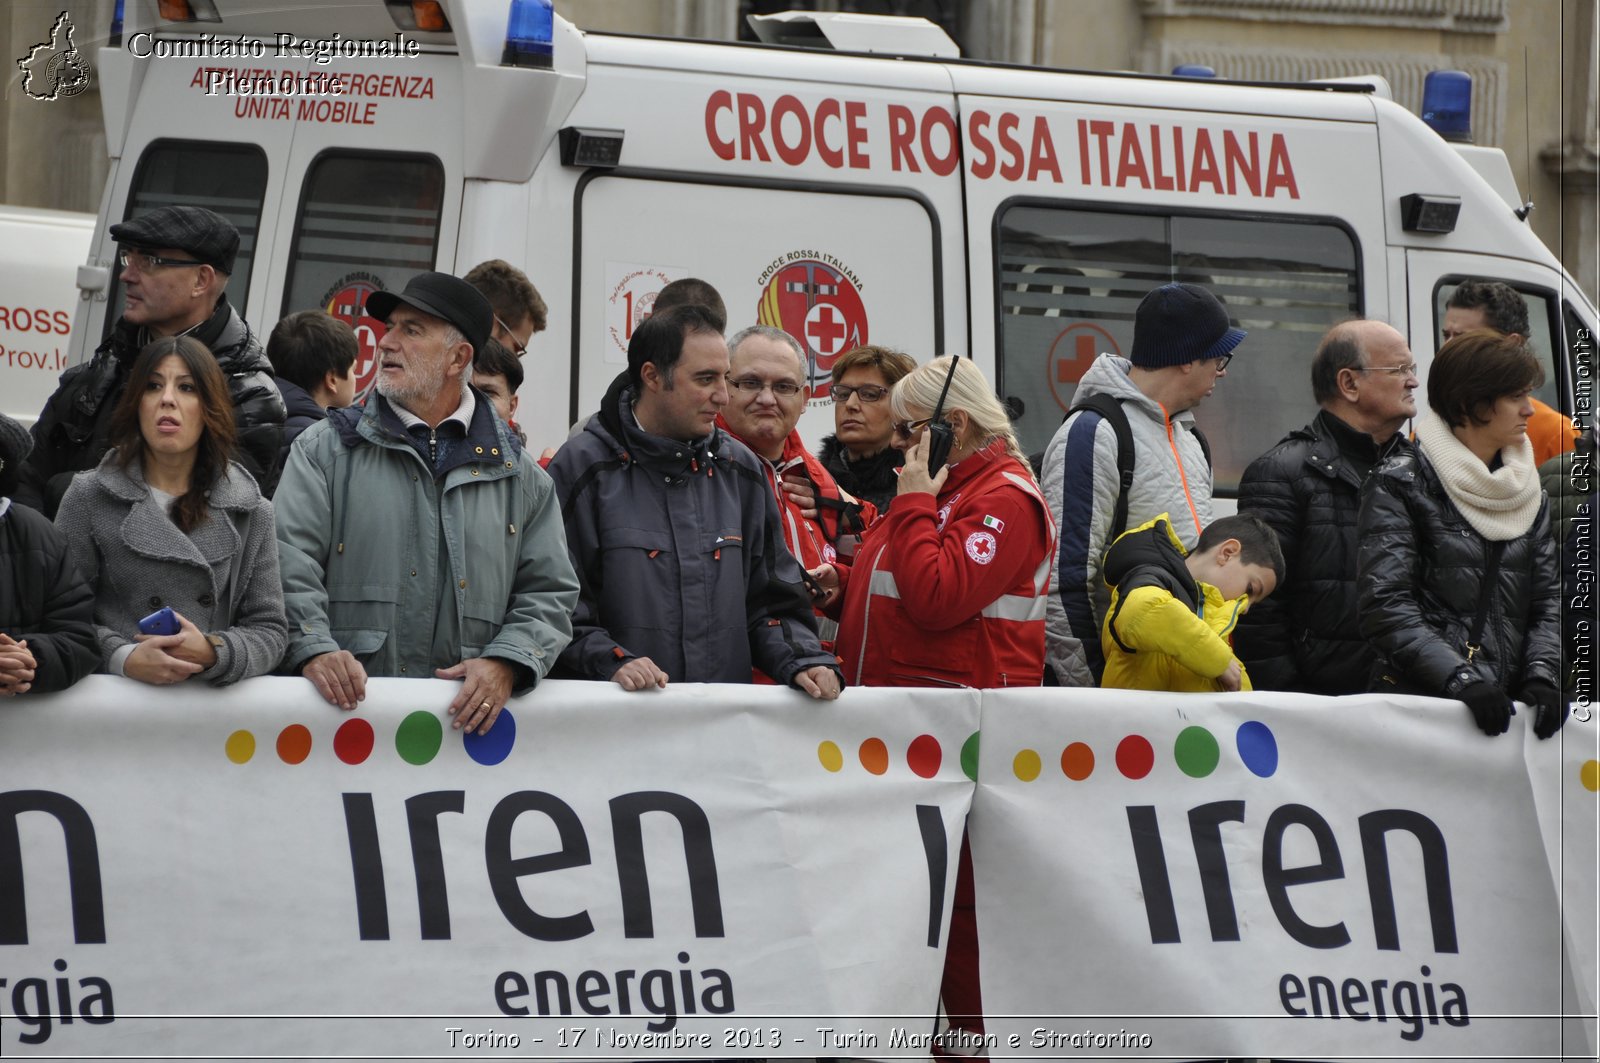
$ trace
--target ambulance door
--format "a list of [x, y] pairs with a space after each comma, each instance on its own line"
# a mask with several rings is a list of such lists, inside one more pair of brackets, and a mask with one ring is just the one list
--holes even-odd
[[[962, 94], [974, 354], [1016, 411], [1019, 439], [1028, 454], [1043, 453], [1074, 400], [1079, 382], [1100, 354], [1131, 355], [1136, 307], [1150, 290], [1173, 281], [1209, 288], [1247, 335], [1224, 379], [1194, 413], [1210, 442], [1216, 495], [1231, 497], [1246, 466], [1314, 413], [1308, 370], [1319, 339], [1331, 325], [1354, 314], [1386, 312], [1387, 294], [1369, 289], [1363, 278], [1383, 275], [1384, 245], [1374, 126], [1364, 101], [1331, 101], [1348, 120], [1316, 121], [1247, 113], [1262, 101], [1260, 90], [1206, 86], [1232, 113], [1173, 110], [1170, 85], [1135, 87], [1158, 106], [1122, 106], [1094, 100], [1108, 91], [1099, 79], [1083, 79], [1084, 102]], [[1036, 87], [1060, 91], [1056, 77]]]
[[[1461, 282], [1468, 280], [1503, 282], [1516, 290], [1527, 306], [1529, 323], [1528, 342], [1544, 369], [1545, 382], [1533, 393], [1540, 401], [1571, 416], [1574, 410], [1576, 361], [1571, 353], [1582, 337], [1566, 335], [1561, 295], [1563, 277], [1551, 268], [1527, 261], [1455, 252], [1406, 251], [1410, 347], [1425, 372], [1440, 344], [1446, 304]], [[1583, 320], [1568, 307], [1576, 332]], [[1592, 321], [1589, 327], [1589, 351], [1593, 350]], [[1419, 394], [1419, 406], [1425, 405], [1424, 394]]]
[[752, 324], [781, 327], [806, 345], [812, 400], [798, 428], [811, 447], [833, 430], [829, 371], [837, 356], [859, 344], [882, 343], [910, 353], [920, 361], [945, 350], [938, 228], [932, 205], [916, 193], [842, 187], [828, 192], [814, 184], [673, 178], [614, 171], [580, 181], [578, 192], [579, 273], [575, 280], [579, 327], [574, 357], [573, 419], [586, 417], [614, 377], [625, 369], [632, 330], [649, 314], [656, 292], [669, 281], [692, 276], [711, 282], [725, 299], [730, 334]]
[[454, 55], [427, 55], [411, 60], [349, 60], [316, 70], [338, 75], [345, 89], [340, 95], [302, 99], [295, 104], [294, 136], [287, 154], [287, 171], [292, 177], [276, 229], [285, 265], [269, 286], [267, 298], [272, 320], [303, 310], [320, 308], [354, 327], [361, 347], [355, 367], [358, 395], [366, 393], [376, 375], [375, 351], [384, 326], [363, 313], [364, 300], [375, 290], [399, 290], [414, 274], [434, 270], [459, 273], [473, 265], [454, 262], [463, 188], [460, 67]]
[[[122, 152], [109, 179], [106, 227], [165, 205], [188, 205], [209, 208], [230, 219], [240, 232], [240, 249], [226, 292], [230, 304], [259, 332], [276, 320], [264, 297], [268, 272], [257, 265], [273, 261], [275, 228], [286, 186], [283, 162], [288, 154], [293, 127], [276, 105], [286, 101], [225, 93], [226, 76], [244, 76], [252, 61], [158, 57], [143, 60], [146, 67]], [[114, 242], [106, 230], [94, 252], [97, 260], [111, 267], [112, 289], [107, 301], [94, 301], [88, 319], [89, 351], [120, 317], [124, 306]]]

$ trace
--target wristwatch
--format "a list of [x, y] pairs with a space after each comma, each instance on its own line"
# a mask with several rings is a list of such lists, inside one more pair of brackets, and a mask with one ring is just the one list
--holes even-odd
[[215, 649], [221, 649], [224, 645], [224, 640], [220, 634], [213, 633], [209, 633], [204, 636], [208, 643]]

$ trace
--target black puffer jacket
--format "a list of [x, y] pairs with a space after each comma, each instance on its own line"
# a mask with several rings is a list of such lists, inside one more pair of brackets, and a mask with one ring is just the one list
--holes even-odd
[[1364, 692], [1376, 657], [1361, 633], [1357, 617], [1357, 525], [1361, 487], [1376, 464], [1411, 447], [1398, 432], [1384, 447], [1324, 410], [1306, 427], [1296, 430], [1248, 467], [1239, 485], [1238, 510], [1263, 519], [1276, 533], [1286, 561], [1286, 576], [1271, 597], [1253, 605], [1236, 630], [1235, 645], [1255, 688], [1336, 695]]
[[94, 600], [90, 587], [71, 560], [65, 538], [41, 514], [0, 497], [0, 630], [17, 642], [25, 641], [36, 663], [32, 692], [61, 691], [97, 669], [101, 660], [94, 622]]
[[[1363, 491], [1359, 523], [1360, 628], [1379, 655], [1372, 688], [1454, 698], [1473, 681], [1489, 681], [1514, 697], [1534, 678], [1559, 686], [1560, 636], [1560, 584], [1549, 526], [1548, 499], [1543, 499], [1533, 524], [1521, 535], [1502, 544], [1490, 544], [1466, 520], [1449, 497], [1427, 455], [1418, 448], [1383, 463], [1369, 479]], [[1469, 634], [1482, 601], [1488, 606], [1479, 649], [1468, 657]], [[1490, 548], [1503, 545], [1498, 574], [1490, 588], [1485, 586]]]
[[831, 434], [822, 440], [817, 456], [839, 486], [859, 500], [871, 502], [878, 510], [880, 515], [887, 511], [898, 490], [898, 471], [904, 461], [904, 453], [890, 446], [870, 457], [851, 459], [848, 450]]
[[[53, 518], [74, 473], [95, 468], [108, 448], [109, 419], [126, 382], [127, 373], [145, 338], [141, 328], [120, 320], [89, 362], [67, 369], [32, 430], [35, 445], [23, 470], [16, 498]], [[260, 341], [222, 296], [210, 318], [188, 333], [212, 350], [226, 378], [234, 406], [239, 448], [236, 458], [253, 476], [265, 495], [270, 496], [281, 470], [279, 455], [286, 410]]]

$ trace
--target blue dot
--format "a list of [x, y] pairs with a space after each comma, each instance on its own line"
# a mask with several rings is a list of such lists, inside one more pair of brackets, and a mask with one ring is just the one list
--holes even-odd
[[1251, 772], [1262, 778], [1272, 777], [1278, 765], [1278, 751], [1274, 735], [1265, 724], [1255, 721], [1250, 721], [1240, 725], [1237, 731], [1236, 744], [1242, 761]]
[[514, 717], [509, 709], [503, 709], [487, 735], [480, 735], [475, 732], [465, 734], [463, 739], [466, 752], [476, 762], [485, 766], [498, 765], [508, 757], [516, 741], [516, 726]]

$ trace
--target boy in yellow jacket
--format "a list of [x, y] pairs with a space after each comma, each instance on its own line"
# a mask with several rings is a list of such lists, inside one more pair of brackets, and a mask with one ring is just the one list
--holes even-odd
[[1240, 515], [1217, 519], [1203, 531], [1193, 552], [1187, 555], [1165, 514], [1120, 536], [1106, 552], [1103, 571], [1113, 593], [1101, 635], [1106, 664], [1102, 687], [1180, 692], [1250, 691], [1251, 684], [1231, 646], [1231, 632], [1251, 603], [1269, 596], [1283, 576], [1285, 563], [1274, 531], [1256, 516]]

